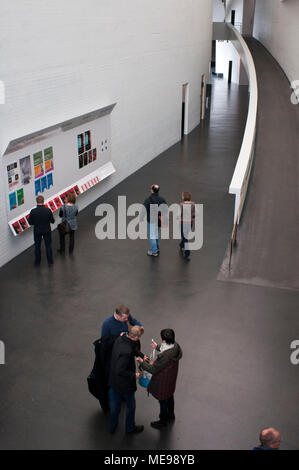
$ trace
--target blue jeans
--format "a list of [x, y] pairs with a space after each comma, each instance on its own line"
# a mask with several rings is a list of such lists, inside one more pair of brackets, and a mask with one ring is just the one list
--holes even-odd
[[185, 249], [185, 256], [188, 257], [190, 256], [190, 252], [188, 244], [188, 239], [184, 236], [186, 235], [187, 237], [191, 230], [191, 224], [181, 224], [181, 235], [182, 239], [180, 245], [181, 249]]
[[135, 426], [135, 410], [136, 406], [135, 397], [135, 392], [122, 393], [122, 394], [119, 393], [112, 388], [109, 388], [110, 418], [109, 432], [114, 432], [118, 424], [119, 412], [120, 414], [122, 398], [126, 400], [126, 432], [129, 432], [133, 430]]
[[160, 247], [160, 231], [161, 233], [160, 227], [157, 226], [157, 224], [151, 224], [148, 222], [147, 221], [148, 230], [150, 237], [150, 242], [151, 250], [153, 254], [157, 253]]

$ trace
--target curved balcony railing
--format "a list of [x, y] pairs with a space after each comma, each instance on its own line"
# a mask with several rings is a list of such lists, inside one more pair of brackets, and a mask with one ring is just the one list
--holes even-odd
[[253, 59], [249, 49], [245, 41], [239, 32], [230, 24], [226, 24], [230, 31], [230, 40], [237, 50], [240, 56], [247, 73], [249, 84], [249, 102], [247, 120], [241, 148], [229, 189], [229, 194], [235, 194], [234, 224], [238, 224], [240, 219], [246, 196], [254, 154], [255, 147], [256, 127], [258, 96], [257, 80], [255, 67]]

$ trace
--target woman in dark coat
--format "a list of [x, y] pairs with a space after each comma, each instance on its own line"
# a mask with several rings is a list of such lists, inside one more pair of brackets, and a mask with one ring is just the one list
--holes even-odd
[[160, 402], [160, 413], [158, 421], [151, 422], [151, 426], [158, 429], [165, 427], [167, 423], [175, 419], [174, 410], [174, 396], [178, 371], [179, 361], [182, 356], [182, 350], [178, 343], [175, 342], [175, 332], [171, 329], [165, 329], [161, 331], [162, 343], [158, 345], [157, 343], [153, 342], [151, 346], [159, 352], [157, 360], [152, 364], [140, 358], [136, 358], [140, 364], [140, 368], [147, 371], [153, 375], [148, 386], [148, 391]]

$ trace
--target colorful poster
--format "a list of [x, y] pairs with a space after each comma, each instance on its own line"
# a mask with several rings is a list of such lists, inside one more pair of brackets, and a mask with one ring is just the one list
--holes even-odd
[[83, 155], [79, 155], [78, 160], [79, 158], [79, 169], [83, 167], [84, 165], [83, 159]]
[[47, 177], [45, 176], [43, 177], [42, 177], [40, 181], [41, 181], [41, 192], [43, 193], [47, 188]]
[[41, 180], [39, 179], [40, 180], [36, 180], [35, 183], [35, 196], [37, 196], [40, 191], [41, 193]]
[[26, 220], [27, 219], [29, 225], [29, 221], [30, 213], [29, 213], [25, 215]]
[[23, 230], [25, 230], [29, 228], [29, 226], [25, 217], [19, 220], [19, 224], [20, 224]]
[[90, 130], [84, 133], [85, 151], [87, 151], [91, 149], [91, 134]]
[[47, 175], [47, 189], [49, 189], [52, 185], [53, 187], [53, 174], [51, 173]]
[[60, 198], [63, 202], [64, 205], [65, 203], [66, 205], [67, 201], [66, 193], [62, 193], [60, 196]]
[[87, 152], [85, 153], [84, 154], [84, 165], [85, 167], [88, 163], [88, 156]]
[[44, 175], [43, 162], [43, 156], [42, 151], [40, 151], [34, 154], [33, 155], [34, 166], [35, 174], [35, 179], [36, 179]]
[[77, 137], [78, 145], [78, 155], [82, 154], [84, 151], [84, 145], [83, 134], [79, 134]]
[[24, 192], [23, 188], [22, 188], [18, 190], [17, 193], [18, 206], [22, 205], [23, 203], [24, 205]]
[[7, 173], [9, 190], [10, 190], [15, 186], [19, 184], [19, 177], [17, 165], [17, 162], [15, 162], [7, 166]]
[[53, 156], [53, 149], [52, 147], [48, 147], [50, 148], [44, 149], [44, 155], [45, 169], [45, 173], [47, 173], [53, 170], [54, 169]]
[[19, 223], [20, 222], [16, 222], [12, 224], [13, 229], [14, 227], [15, 232], [17, 235], [21, 233], [22, 231], [22, 229]]
[[48, 202], [48, 205], [52, 212], [54, 212], [56, 210], [56, 206], [54, 202], [54, 200], [53, 202], [52, 200]]
[[92, 151], [90, 150], [88, 153], [88, 163], [92, 163], [93, 161]]
[[14, 193], [9, 194], [9, 202], [10, 210], [12, 210], [16, 208], [17, 206], [17, 199], [15, 191]]
[[30, 156], [27, 156], [19, 160], [21, 177], [21, 183], [24, 185], [26, 185], [30, 183], [32, 175], [31, 164], [30, 160]]
[[97, 150], [95, 147], [93, 150], [93, 160], [94, 162], [97, 158]]
[[55, 203], [57, 208], [60, 208], [62, 205], [62, 203], [59, 197], [56, 197], [54, 200]]
[[80, 190], [78, 186], [76, 186], [73, 188], [77, 196], [81, 195], [80, 194]]

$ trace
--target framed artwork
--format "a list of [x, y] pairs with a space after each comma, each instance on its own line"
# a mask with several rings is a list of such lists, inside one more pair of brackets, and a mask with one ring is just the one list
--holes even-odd
[[77, 137], [78, 147], [78, 155], [82, 154], [84, 151], [84, 139], [83, 134], [79, 134]]
[[19, 220], [19, 224], [20, 224], [23, 230], [25, 230], [29, 228], [28, 222], [27, 221], [25, 217]]
[[31, 166], [30, 155], [19, 160], [20, 167], [21, 181], [22, 185], [26, 185], [30, 183], [31, 182], [32, 174]]
[[12, 226], [14, 230], [17, 235], [21, 233], [22, 231], [22, 229], [19, 223], [20, 222], [16, 222], [12, 224]]
[[84, 134], [85, 151], [87, 151], [91, 149], [91, 134], [90, 129], [88, 132], [87, 130]]

